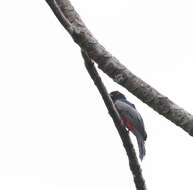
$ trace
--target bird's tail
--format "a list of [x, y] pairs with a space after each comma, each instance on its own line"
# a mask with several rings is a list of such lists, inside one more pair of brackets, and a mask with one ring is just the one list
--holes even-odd
[[145, 146], [144, 138], [139, 134], [136, 134], [137, 140], [139, 151], [139, 156], [141, 160], [141, 162], [146, 153]]

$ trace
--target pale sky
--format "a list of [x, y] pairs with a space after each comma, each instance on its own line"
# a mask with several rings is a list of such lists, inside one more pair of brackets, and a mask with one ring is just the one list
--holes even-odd
[[[126, 154], [114, 125], [97, 90], [84, 67], [79, 48], [58, 21], [45, 1], [2, 1], [0, 8], [0, 21], [1, 25], [0, 34], [0, 190], [74, 190], [78, 189], [91, 190], [105, 189], [118, 190], [135, 189]], [[189, 0], [164, 0], [160, 1], [146, 0], [136, 0], [106, 1], [102, 0], [92, 1], [86, 0], [82, 1], [72, 0], [73, 4], [87, 26], [103, 46], [115, 56], [131, 71], [176, 103], [193, 114], [193, 105], [192, 101], [193, 93], [192, 85], [193, 77], [192, 73], [193, 67], [193, 2]], [[134, 103], [144, 119], [146, 129], [148, 136], [146, 143], [146, 155], [141, 165], [148, 190], [180, 189], [193, 190], [192, 176], [193, 172], [193, 138], [181, 129], [154, 111], [108, 77], [104, 73], [100, 72], [102, 79], [109, 91], [118, 90], [126, 95], [127, 99]], [[131, 135], [133, 141], [138, 155], [135, 137]]]

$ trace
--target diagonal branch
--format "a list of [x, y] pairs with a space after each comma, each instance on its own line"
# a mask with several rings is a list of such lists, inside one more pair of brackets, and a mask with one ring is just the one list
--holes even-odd
[[96, 69], [95, 69], [93, 61], [87, 56], [87, 54], [82, 51], [82, 55], [84, 59], [85, 63], [85, 65], [90, 76], [93, 80], [100, 93], [107, 108], [109, 112], [110, 116], [111, 116], [118, 131], [122, 141], [125, 149], [127, 153], [129, 160], [130, 169], [131, 169], [136, 187], [137, 190], [146, 190], [146, 187], [145, 182], [143, 178], [141, 169], [137, 159], [136, 154], [134, 149], [129, 135], [123, 123], [120, 118], [119, 114], [116, 109], [113, 103], [110, 98], [106, 89]]
[[65, 28], [70, 34], [75, 42], [86, 52], [90, 58], [96, 62], [101, 70], [102, 70], [116, 82], [124, 87], [133, 94], [156, 111], [180, 127], [193, 136], [193, 115], [192, 115], [174, 103], [165, 96], [160, 93], [142, 80], [132, 73], [105, 49], [92, 35], [83, 22], [78, 14], [74, 9], [71, 4], [69, 0], [45, 0], [49, 5], [58, 19]]

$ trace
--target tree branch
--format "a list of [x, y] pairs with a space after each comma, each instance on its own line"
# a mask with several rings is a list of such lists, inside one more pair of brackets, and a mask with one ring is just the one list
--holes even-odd
[[104, 85], [97, 71], [94, 66], [94, 64], [91, 59], [87, 56], [87, 54], [82, 51], [82, 55], [84, 59], [85, 63], [85, 65], [90, 76], [93, 80], [100, 93], [107, 108], [109, 112], [110, 116], [111, 116], [118, 131], [129, 159], [129, 163], [134, 179], [135, 185], [137, 190], [146, 190], [146, 187], [145, 182], [142, 175], [142, 171], [138, 162], [136, 154], [129, 135], [128, 132], [124, 126], [124, 125], [120, 117], [118, 112], [109, 96], [105, 86]]
[[156, 90], [139, 78], [132, 73], [124, 66], [114, 57], [95, 39], [82, 21], [79, 15], [74, 9], [71, 4], [69, 0], [45, 0], [49, 5], [61, 23], [66, 29], [70, 34], [75, 42], [86, 52], [87, 52], [88, 56], [98, 64], [99, 68], [109, 76], [116, 82], [124, 87], [133, 94], [156, 111], [180, 127], [193, 136], [193, 116], [189, 113], [174, 103], [165, 96], [161, 94]]

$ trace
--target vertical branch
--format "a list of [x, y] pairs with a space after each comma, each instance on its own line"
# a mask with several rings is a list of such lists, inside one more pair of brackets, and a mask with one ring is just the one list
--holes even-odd
[[90, 76], [94, 82], [99, 91], [108, 110], [110, 115], [112, 118], [120, 136], [123, 143], [123, 145], [127, 153], [128, 159], [129, 157], [129, 162], [130, 168], [132, 172], [135, 184], [137, 190], [146, 190], [146, 187], [145, 182], [142, 175], [142, 171], [138, 162], [136, 154], [129, 135], [128, 136], [128, 132], [124, 126], [124, 125], [120, 117], [118, 112], [109, 96], [105, 86], [104, 85], [95, 67], [93, 62], [84, 51], [82, 51], [82, 55], [84, 59], [85, 63], [85, 65]]

